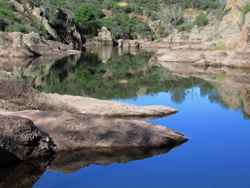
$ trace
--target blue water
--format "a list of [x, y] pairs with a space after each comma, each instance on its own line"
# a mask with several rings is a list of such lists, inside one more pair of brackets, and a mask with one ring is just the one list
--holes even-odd
[[181, 102], [175, 102], [169, 92], [162, 92], [152, 95], [148, 95], [120, 101], [121, 102], [140, 105], [164, 105], [174, 107], [180, 112], [169, 117], [151, 120], [152, 123], [163, 125], [178, 131], [184, 134], [189, 138], [188, 142], [174, 149], [168, 153], [143, 160], [133, 161], [126, 164], [114, 164], [107, 166], [101, 166], [93, 165], [74, 172], [66, 173], [47, 170], [34, 185], [35, 188], [61, 188], [65, 187], [74, 188], [136, 188], [181, 188], [185, 187], [192, 188], [250, 188], [250, 121], [245, 118], [241, 110], [234, 110], [223, 107], [221, 104], [211, 101], [207, 95], [203, 95], [198, 86], [187, 90], [185, 99]]

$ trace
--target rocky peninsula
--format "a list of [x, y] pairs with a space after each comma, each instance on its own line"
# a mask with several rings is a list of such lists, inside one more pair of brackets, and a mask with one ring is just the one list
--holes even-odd
[[[187, 140], [184, 136], [169, 129], [159, 126], [153, 126], [138, 119], [145, 118], [166, 116], [174, 113], [177, 111], [170, 108], [158, 106], [139, 107], [130, 105], [125, 105], [114, 102], [82, 97], [41, 93], [27, 86], [23, 82], [9, 81], [1, 81], [0, 85], [1, 109], [0, 113], [3, 120], [3, 129], [1, 139], [2, 149], [20, 160], [45, 156], [49, 153], [87, 148], [151, 148], [172, 147], [182, 143]], [[21, 148], [19, 153], [15, 147]]]

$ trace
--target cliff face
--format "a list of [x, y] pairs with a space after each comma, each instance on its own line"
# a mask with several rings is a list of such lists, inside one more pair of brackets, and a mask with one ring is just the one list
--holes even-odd
[[250, 16], [248, 8], [249, 4], [250, 6], [250, 1], [248, 0], [228, 0], [227, 4], [225, 8], [226, 15], [224, 16], [222, 21], [219, 27], [219, 30], [221, 33], [222, 38], [225, 40], [225, 46], [229, 48], [236, 48], [234, 47], [244, 48], [248, 46], [249, 37], [250, 29]]
[[[182, 31], [173, 33], [167, 38], [164, 41], [176, 43], [180, 44], [187, 44], [191, 45], [191, 48], [199, 49], [220, 50], [234, 50], [236, 49], [243, 50], [249, 49], [250, 35], [250, 0], [227, 0], [226, 4], [224, 9], [220, 11], [221, 16], [217, 17], [208, 11], [204, 11], [207, 16], [208, 22], [206, 25], [200, 26], [194, 23], [194, 26], [189, 30]], [[192, 11], [200, 11], [195, 9]]]

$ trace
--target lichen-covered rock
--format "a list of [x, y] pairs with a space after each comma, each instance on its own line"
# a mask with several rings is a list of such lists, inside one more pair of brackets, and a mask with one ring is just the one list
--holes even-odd
[[[48, 156], [53, 154], [55, 147], [50, 137], [35, 126], [32, 121], [24, 118], [13, 116], [8, 116], [0, 115], [0, 120], [1, 124], [0, 129], [0, 148], [2, 153], [6, 153], [14, 159], [19, 160], [27, 160], [33, 158]], [[5, 160], [1, 157], [2, 162]]]

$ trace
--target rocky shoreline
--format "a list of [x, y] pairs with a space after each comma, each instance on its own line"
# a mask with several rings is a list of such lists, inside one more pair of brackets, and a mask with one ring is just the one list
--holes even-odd
[[[97, 148], [150, 148], [173, 147], [187, 141], [184, 136], [171, 130], [161, 126], [154, 126], [143, 121], [142, 118], [159, 117], [172, 114], [177, 111], [170, 108], [158, 106], [139, 107], [130, 105], [121, 104], [114, 102], [82, 97], [41, 93], [27, 86], [21, 82], [11, 81], [1, 81], [0, 97], [1, 97], [0, 103], [1, 109], [0, 113], [3, 124], [1, 134], [1, 149], [13, 155], [15, 159], [22, 160], [27, 160], [31, 158], [43, 157], [54, 152], [65, 151], [69, 151], [86, 148], [92, 149]], [[23, 153], [16, 149], [19, 148]]]

